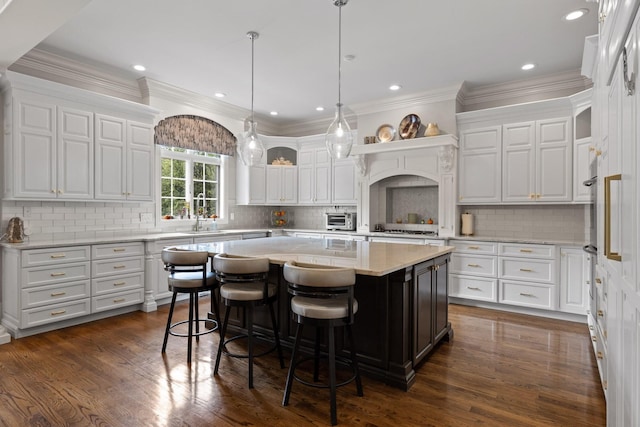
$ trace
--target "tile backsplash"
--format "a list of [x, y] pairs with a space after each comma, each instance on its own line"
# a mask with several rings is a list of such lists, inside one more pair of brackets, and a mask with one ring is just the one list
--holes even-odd
[[460, 206], [460, 213], [468, 213], [473, 214], [474, 226], [474, 236], [479, 237], [520, 238], [531, 238], [547, 240], [563, 240], [580, 242], [588, 240], [589, 234], [589, 205], [546, 205], [524, 206], [490, 206]]

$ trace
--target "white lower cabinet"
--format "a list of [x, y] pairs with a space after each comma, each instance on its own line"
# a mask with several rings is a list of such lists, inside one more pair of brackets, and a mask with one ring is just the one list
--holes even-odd
[[142, 303], [144, 299], [144, 244], [140, 241], [130, 243], [119, 243], [96, 245], [92, 246], [92, 296], [91, 307], [93, 313], [109, 310], [130, 305]]
[[560, 247], [560, 276], [559, 280], [560, 288], [560, 292], [559, 307], [561, 311], [584, 315], [587, 313], [591, 283], [591, 255], [587, 254], [582, 248], [576, 247]]
[[146, 312], [155, 311], [157, 308], [157, 301], [170, 298], [172, 295], [168, 288], [168, 273], [164, 268], [164, 264], [161, 258], [162, 250], [167, 247], [192, 244], [194, 239], [187, 237], [182, 237], [180, 238], [155, 240], [146, 242], [145, 247], [145, 269], [146, 273], [145, 282], [145, 299], [142, 310]]
[[480, 301], [498, 302], [497, 257], [497, 243], [493, 242], [451, 240], [449, 244], [455, 246], [456, 250], [452, 253], [449, 270], [450, 274], [450, 283], [449, 296], [454, 297]]

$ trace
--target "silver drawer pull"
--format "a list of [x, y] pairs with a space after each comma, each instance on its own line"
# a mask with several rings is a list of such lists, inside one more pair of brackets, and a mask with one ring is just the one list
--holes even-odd
[[62, 309], [64, 310], [54, 311], [50, 313], [51, 316], [55, 316], [63, 314], [67, 313], [66, 312], [66, 310]]
[[529, 293], [522, 293], [521, 291], [520, 295], [526, 297], [533, 297], [536, 295]]
[[114, 265], [113, 268], [116, 269], [121, 269], [126, 268], [126, 265]]
[[115, 299], [114, 298], [113, 303], [118, 303], [126, 301], [126, 299], [124, 298], [117, 298], [119, 299]]
[[65, 258], [66, 256], [67, 255], [63, 253], [61, 254], [54, 254], [50, 255], [51, 260], [52, 259], [56, 259]]
[[526, 249], [520, 249], [519, 251], [522, 253], [532, 253], [533, 251], [534, 250]]
[[126, 282], [122, 281], [120, 282], [114, 282], [113, 285], [116, 286], [121, 286], [126, 284]]
[[53, 292], [55, 293], [51, 293], [50, 296], [53, 297], [61, 296], [66, 295], [66, 292]]
[[122, 252], [126, 251], [126, 248], [113, 248], [113, 252]]
[[468, 264], [468, 267], [480, 267], [480, 265], [478, 264]]
[[520, 268], [520, 271], [523, 272], [533, 272], [533, 270], [532, 269], [524, 268]]
[[468, 246], [467, 249], [474, 250], [478, 250], [481, 248], [477, 246]]
[[56, 273], [51, 273], [50, 276], [53, 277], [57, 277], [64, 276], [67, 274], [64, 272], [60, 272]]
[[467, 286], [467, 289], [472, 290], [481, 291], [481, 288], [477, 287], [475, 287]]

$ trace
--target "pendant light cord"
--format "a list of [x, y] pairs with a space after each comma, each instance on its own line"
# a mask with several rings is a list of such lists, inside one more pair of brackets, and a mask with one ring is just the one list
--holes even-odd
[[251, 119], [252, 123], [255, 123], [254, 116], [254, 47], [255, 37], [258, 35], [255, 33], [250, 34], [252, 44], [251, 55], [251, 111]]
[[338, 6], [339, 10], [339, 24], [338, 57], [338, 64], [339, 62], [338, 71], [338, 104], [340, 109], [342, 105], [341, 102], [341, 63], [342, 65], [341, 56], [341, 35], [342, 29], [341, 18], [341, 14], [343, 2], [339, 0], [340, 2]]

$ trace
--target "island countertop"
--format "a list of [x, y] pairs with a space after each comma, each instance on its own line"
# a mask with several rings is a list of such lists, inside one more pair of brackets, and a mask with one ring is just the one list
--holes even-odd
[[178, 247], [191, 250], [207, 251], [212, 254], [223, 253], [241, 256], [267, 256], [272, 264], [283, 264], [288, 261], [292, 261], [321, 265], [328, 265], [354, 268], [357, 274], [372, 276], [383, 276], [390, 273], [437, 257], [452, 252], [455, 247], [447, 246], [415, 245], [391, 243], [360, 241], [350, 241], [326, 239], [309, 239], [284, 236], [246, 240], [204, 243], [184, 245]]

